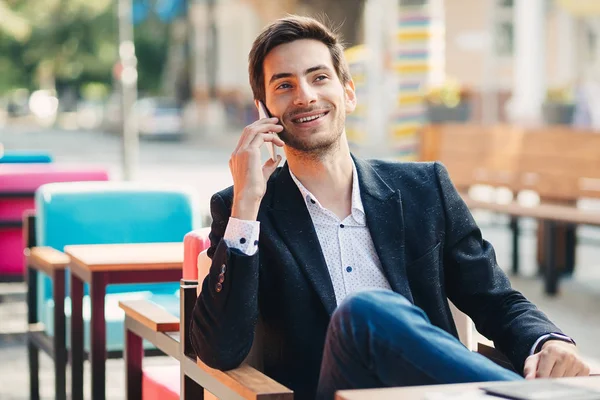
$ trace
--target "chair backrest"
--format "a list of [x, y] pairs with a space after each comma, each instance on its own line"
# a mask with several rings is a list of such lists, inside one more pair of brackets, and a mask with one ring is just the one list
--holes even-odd
[[52, 163], [52, 157], [49, 153], [41, 151], [15, 150], [8, 150], [0, 153], [0, 164], [17, 163], [21, 164], [24, 163]]
[[544, 199], [573, 201], [583, 197], [600, 198], [600, 135], [594, 132], [578, 130], [566, 127], [547, 127], [535, 129], [504, 125], [494, 126], [480, 126], [468, 124], [445, 124], [427, 126], [421, 133], [421, 160], [428, 161], [439, 160], [446, 166], [455, 185], [460, 191], [476, 184], [507, 187], [516, 192], [527, 189], [535, 191]]
[[[473, 333], [473, 322], [468, 316], [460, 311], [450, 302], [450, 307], [459, 336], [460, 341], [469, 349], [474, 350]], [[191, 246], [186, 241], [186, 246], [190, 246], [189, 257], [192, 258], [193, 254], [197, 254], [197, 276], [198, 282], [197, 293], [200, 294], [203, 280], [208, 274], [212, 262], [207, 254], [207, 250], [202, 250], [198, 253], [193, 253]], [[259, 360], [258, 353], [260, 353], [260, 344], [254, 343], [249, 358], [252, 362], [248, 362], [254, 366], [259, 365], [258, 358]], [[202, 231], [207, 235], [210, 230], [207, 228]], [[197, 244], [194, 248], [195, 249], [201, 248]], [[196, 240], [201, 240], [201, 238], [197, 238]], [[206, 240], [208, 240], [208, 236], [206, 236]], [[187, 249], [185, 254], [188, 254]]]
[[[117, 182], [68, 182], [42, 185], [37, 191], [35, 200], [37, 213], [36, 224], [36, 240], [38, 246], [49, 246], [62, 251], [66, 245], [83, 244], [140, 243], [159, 242], [182, 242], [185, 234], [191, 231], [201, 219], [197, 207], [199, 202], [193, 191], [186, 187]], [[166, 284], [116, 285], [107, 287], [107, 293], [138, 291], [142, 290], [157, 293], [178, 293], [178, 281]], [[42, 290], [38, 299], [39, 308], [51, 294], [51, 281], [40, 274], [42, 281], [38, 287]]]
[[33, 164], [4, 164], [0, 165], [0, 192], [34, 193], [41, 185], [50, 183], [61, 182], [96, 181], [104, 181], [108, 180], [108, 172], [103, 168], [91, 168], [80, 166], [66, 167], [52, 163], [44, 164]]
[[[210, 228], [206, 227], [187, 233], [184, 238], [184, 257], [182, 278], [188, 280], [203, 280], [208, 273], [208, 268], [210, 268], [210, 259], [206, 255], [206, 251], [210, 245], [209, 235], [210, 231]], [[200, 263], [199, 258], [199, 254], [204, 254], [208, 262], [207, 270], [200, 273], [199, 269]]]
[[423, 128], [421, 138], [421, 161], [441, 161], [448, 170], [453, 183], [459, 190], [463, 191], [475, 184], [485, 184], [495, 186], [505, 186], [514, 188], [518, 179], [517, 171], [519, 150], [518, 132], [508, 127], [493, 127], [470, 124], [445, 124], [441, 125], [431, 125]]

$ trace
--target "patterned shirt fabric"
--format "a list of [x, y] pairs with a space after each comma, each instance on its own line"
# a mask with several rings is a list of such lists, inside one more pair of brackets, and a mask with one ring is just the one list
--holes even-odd
[[[351, 214], [342, 220], [335, 214], [321, 205], [314, 195], [304, 187], [294, 174], [290, 171], [291, 176], [303, 197], [310, 215], [318, 238], [333, 286], [338, 306], [347, 295], [361, 290], [377, 288], [391, 289], [389, 283], [384, 274], [368, 228], [366, 224], [365, 214], [360, 195], [360, 190], [356, 168], [353, 161], [353, 173]], [[257, 246], [252, 246], [259, 233], [259, 221], [244, 221], [230, 217], [224, 236], [224, 240], [229, 247], [235, 248], [248, 255], [252, 255], [257, 251]]]

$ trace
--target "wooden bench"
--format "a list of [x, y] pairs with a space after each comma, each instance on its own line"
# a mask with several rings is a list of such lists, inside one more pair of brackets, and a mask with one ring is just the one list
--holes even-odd
[[[513, 232], [513, 272], [518, 271], [518, 217], [532, 217], [540, 222], [540, 250], [544, 255], [542, 263], [546, 276], [546, 290], [550, 295], [557, 292], [558, 263], [569, 255], [557, 240], [557, 232], [564, 228], [583, 224], [598, 225], [597, 213], [579, 209], [576, 202], [583, 198], [600, 198], [600, 135], [589, 132], [556, 127], [540, 129], [527, 129], [511, 126], [496, 126], [488, 127], [464, 124], [430, 125], [422, 131], [421, 146], [421, 160], [426, 161], [441, 161], [446, 167], [455, 185], [472, 209], [482, 209], [511, 215], [511, 228]], [[513, 193], [513, 201], [509, 203], [475, 201], [468, 192], [474, 185], [488, 185], [496, 188], [505, 187]], [[536, 192], [542, 200], [538, 205], [525, 206], [518, 201], [518, 194], [526, 190]], [[547, 238], [542, 233], [552, 234], [553, 238]]]

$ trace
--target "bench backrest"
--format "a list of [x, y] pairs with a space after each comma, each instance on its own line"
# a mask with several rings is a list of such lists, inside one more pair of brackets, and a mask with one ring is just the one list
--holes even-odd
[[574, 200], [584, 197], [600, 197], [600, 134], [567, 128], [554, 127], [535, 129], [525, 129], [513, 126], [483, 126], [468, 124], [429, 125], [422, 131], [421, 150], [421, 161], [441, 161], [447, 168], [457, 188], [463, 190], [475, 184], [485, 184], [495, 186], [504, 186], [516, 192], [527, 189], [536, 191], [542, 198], [560, 200]]

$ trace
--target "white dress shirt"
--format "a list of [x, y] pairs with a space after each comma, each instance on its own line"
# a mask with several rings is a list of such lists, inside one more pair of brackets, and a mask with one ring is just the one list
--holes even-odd
[[[325, 259], [334, 290], [338, 306], [347, 295], [360, 290], [376, 288], [392, 289], [384, 274], [368, 228], [366, 224], [365, 214], [360, 195], [360, 188], [356, 168], [353, 161], [352, 199], [351, 214], [342, 220], [334, 213], [321, 205], [314, 195], [308, 191], [290, 170], [291, 176], [301, 193], [310, 215]], [[224, 235], [224, 239], [227, 245], [237, 249], [248, 255], [252, 255], [258, 250], [258, 238], [260, 226], [259, 221], [246, 221], [230, 218]]]

